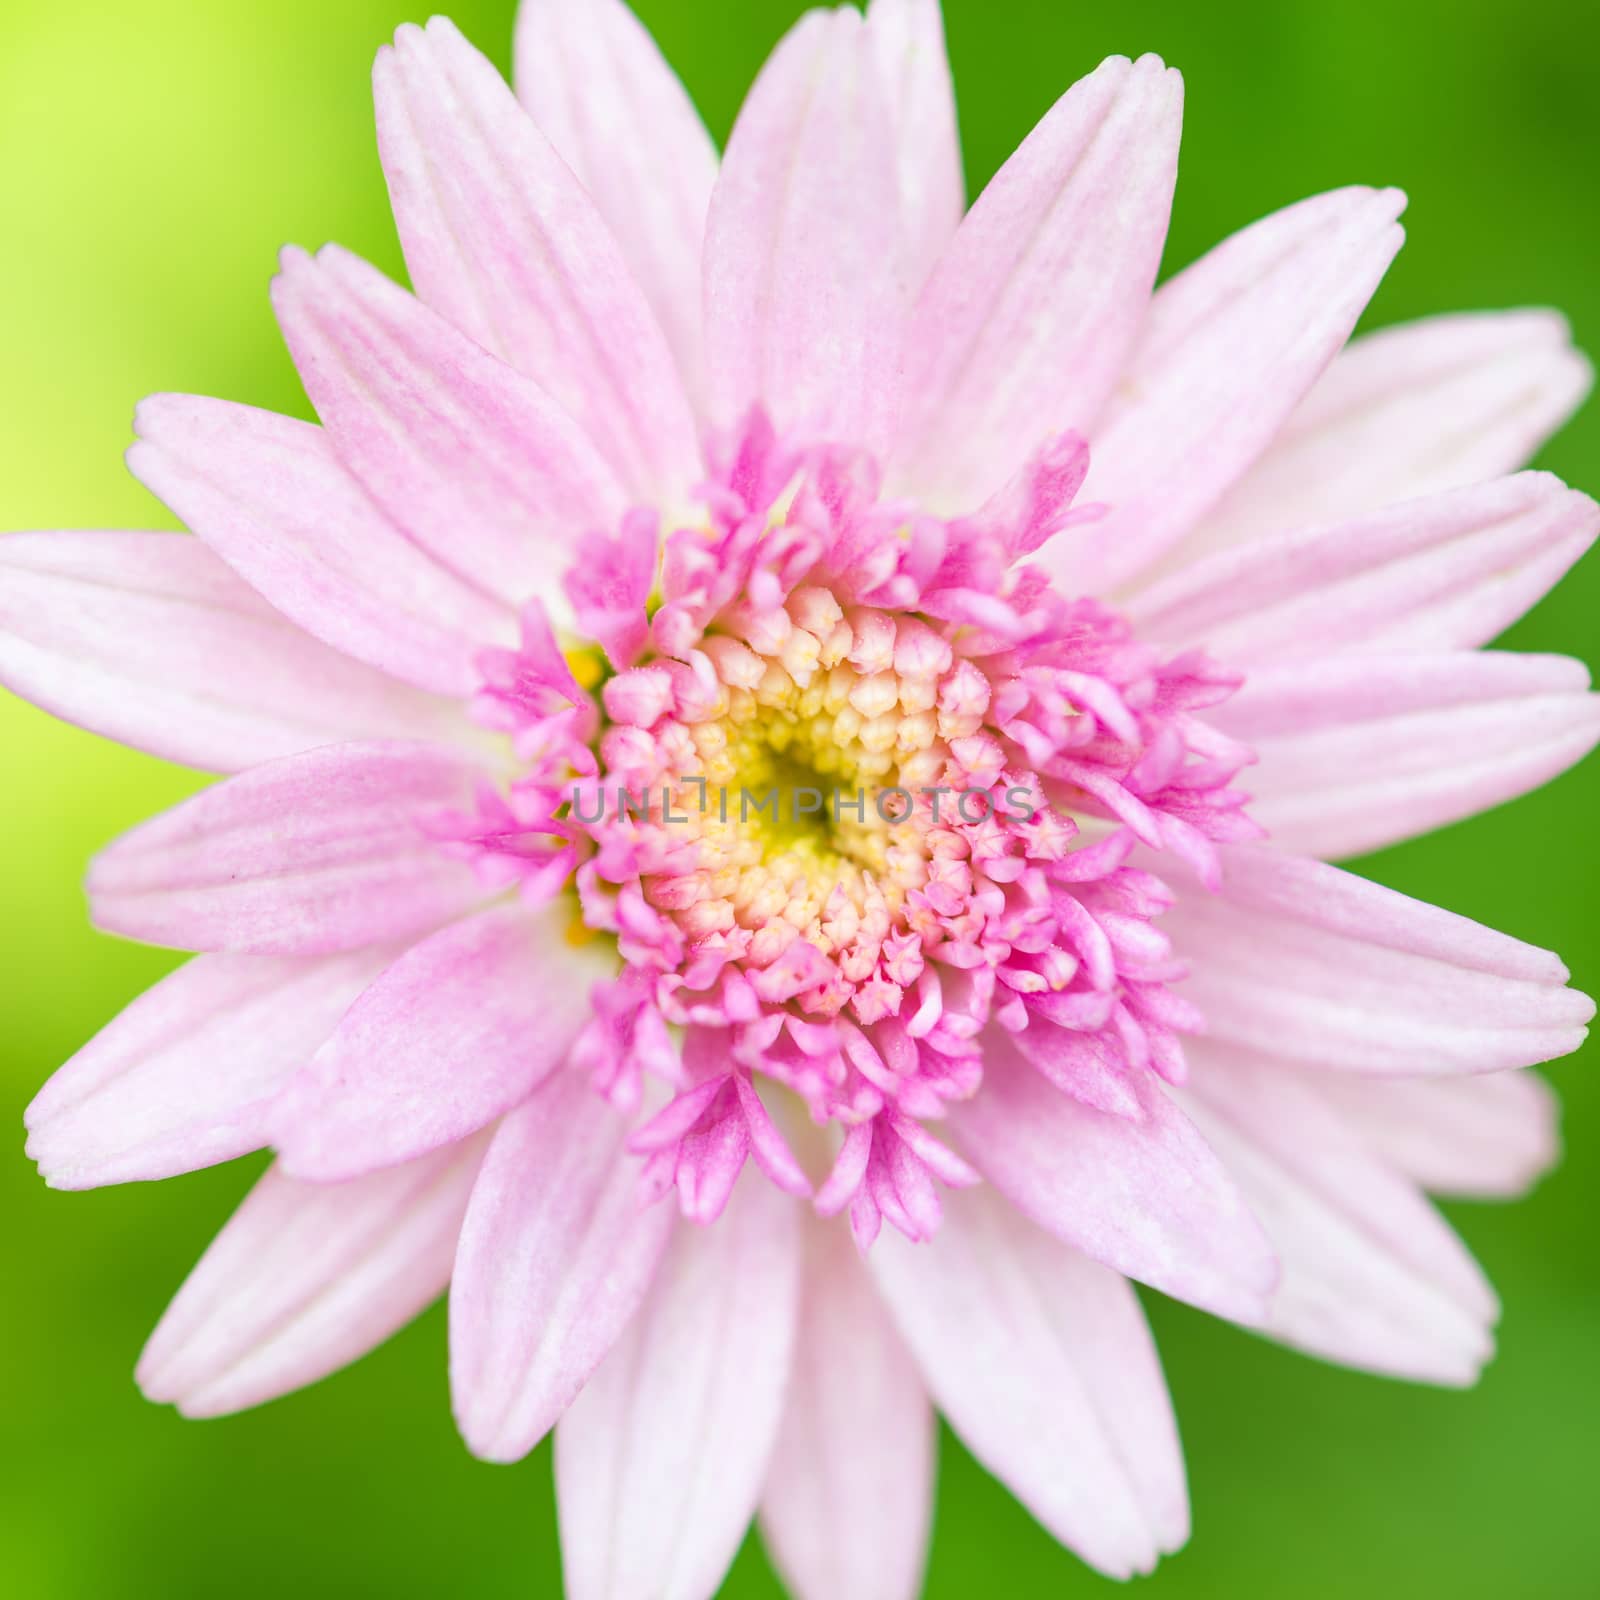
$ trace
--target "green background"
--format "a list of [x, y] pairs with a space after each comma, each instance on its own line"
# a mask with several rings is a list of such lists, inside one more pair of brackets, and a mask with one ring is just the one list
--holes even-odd
[[[370, 124], [369, 61], [396, 23], [423, 17], [400, 0], [8, 1], [0, 70], [0, 527], [170, 525], [120, 466], [134, 402], [148, 390], [193, 390], [303, 413], [304, 402], [269, 315], [266, 287], [279, 245], [336, 239], [399, 271]], [[18, 1130], [0, 1165], [6, 1220], [0, 1359], [0, 1583], [14, 1596], [555, 1595], [559, 1583], [547, 1446], [513, 1469], [474, 1463], [453, 1434], [446, 1394], [443, 1314], [437, 1309], [363, 1363], [307, 1392], [231, 1420], [193, 1425], [138, 1398], [129, 1370], [161, 1307], [259, 1169], [260, 1159], [162, 1184], [76, 1195], [48, 1193], [24, 1159]], [[1061, 90], [1108, 53], [1158, 50], [1187, 74], [1188, 122], [1168, 270], [1240, 224], [1309, 192], [1351, 181], [1405, 186], [1411, 238], [1369, 314], [1374, 325], [1440, 310], [1548, 302], [1571, 314], [1580, 344], [1600, 347], [1594, 54], [1600, 14], [1572, 3], [1201, 5], [1192, 0], [1095, 6], [951, 0], [947, 8], [969, 175], [975, 191]], [[1524, 1204], [1451, 1208], [1507, 1303], [1499, 1357], [1473, 1393], [1438, 1393], [1329, 1369], [1148, 1295], [1185, 1435], [1197, 1533], [1151, 1582], [1161, 1596], [1576, 1596], [1600, 1593], [1600, 1515], [1595, 1511], [1600, 1094], [1582, 1057], [1553, 1069], [1566, 1104], [1566, 1163]], [[0, 705], [3, 1040], [0, 1088], [9, 1127], [51, 1070], [170, 964], [170, 958], [91, 934], [77, 887], [92, 850], [200, 780], [64, 727], [6, 697]], [[1582, 987], [1600, 987], [1594, 835], [1600, 763], [1531, 798], [1362, 864], [1377, 878], [1563, 951]], [[945, 1436], [928, 1592], [935, 1597], [1093, 1593], [1104, 1583], [1063, 1552]], [[640, 8], [721, 139], [762, 56], [800, 7], [775, 0], [641, 0]], [[1513, 633], [1516, 646], [1584, 653], [1594, 640], [1600, 561], [1592, 561]], [[1600, 488], [1600, 406], [1550, 446], [1543, 462], [1583, 487]], [[509, 58], [510, 0], [456, 4], [454, 17], [503, 67]], [[777, 1587], [753, 1538], [728, 1578], [727, 1595], [774, 1596]]]

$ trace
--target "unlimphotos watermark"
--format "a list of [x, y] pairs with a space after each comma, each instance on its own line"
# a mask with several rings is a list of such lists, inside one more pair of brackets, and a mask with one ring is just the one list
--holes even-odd
[[[830, 818], [837, 826], [848, 816], [864, 825], [870, 807], [884, 824], [895, 827], [916, 813], [918, 797], [928, 800], [933, 823], [960, 821], [974, 826], [993, 816], [1010, 823], [1031, 823], [1037, 812], [1032, 789], [1015, 785], [1006, 789], [999, 805], [990, 789], [923, 786], [914, 791], [896, 784], [870, 791], [775, 785], [759, 792], [711, 785], [705, 777], [691, 774], [660, 790], [658, 812], [653, 791], [580, 783], [573, 786], [570, 803], [575, 818], [584, 825], [605, 821], [609, 805], [612, 817], [683, 826], [714, 811], [721, 822], [761, 820], [776, 824]], [[679, 800], [685, 787], [696, 789], [696, 801]], [[692, 803], [694, 811], [676, 811], [678, 803]]]

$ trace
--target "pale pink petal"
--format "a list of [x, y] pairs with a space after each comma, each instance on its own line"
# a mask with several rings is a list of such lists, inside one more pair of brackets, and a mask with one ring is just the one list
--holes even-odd
[[301, 1184], [274, 1167], [261, 1179], [191, 1273], [146, 1346], [135, 1375], [146, 1396], [192, 1417], [218, 1416], [256, 1405], [317, 1380], [358, 1358], [398, 1330], [442, 1292], [449, 1279], [456, 1239], [485, 1141], [480, 1139], [350, 1183], [335, 1185]]
[[992, 1028], [984, 1040], [985, 1074], [979, 1094], [954, 1110], [950, 1120], [961, 1147], [988, 1180], [1025, 1215], [1096, 1261], [1219, 1314], [1246, 1320], [1262, 1314], [1276, 1274], [1272, 1252], [1222, 1165], [1148, 1072], [1129, 1075], [1144, 1114], [1137, 1118], [1098, 1111], [1060, 1092], [1021, 1059], [1007, 1036]]
[[800, 1207], [757, 1173], [746, 1172], [716, 1225], [679, 1225], [645, 1304], [556, 1428], [555, 1464], [560, 1529], [568, 1600], [707, 1600], [716, 1591], [755, 1510], [777, 1432], [791, 1363], [800, 1281]]
[[1178, 1549], [1188, 1537], [1189, 1519], [1182, 1455], [1160, 1363], [1132, 1285], [1015, 1215], [991, 1189], [949, 1195], [944, 1226], [925, 1246], [887, 1235], [874, 1247], [870, 1263], [941, 1410], [973, 1454], [1001, 1480], [1054, 1536], [1100, 1570], [1119, 1579], [1152, 1569], [1160, 1554]]
[[263, 411], [203, 397], [169, 394], [147, 397], [135, 412], [139, 438], [126, 456], [132, 473], [277, 609], [333, 648], [424, 689], [465, 696], [479, 684], [474, 658], [484, 646], [511, 643], [517, 635], [512, 609], [466, 582], [389, 522], [340, 464], [321, 428]]
[[216, 785], [132, 830], [99, 854], [91, 864], [87, 884], [95, 925], [144, 942], [186, 949], [271, 954], [320, 954], [423, 933], [481, 900], [484, 894], [468, 864], [448, 857], [425, 835], [421, 820], [436, 809], [467, 805], [482, 770], [463, 753], [424, 744], [377, 742], [326, 747], [272, 762]]
[[1192, 1075], [1184, 1103], [1235, 1174], [1280, 1253], [1284, 1271], [1264, 1330], [1291, 1344], [1342, 1363], [1423, 1381], [1451, 1384], [1471, 1383], [1492, 1349], [1491, 1331], [1499, 1304], [1474, 1260], [1413, 1184], [1378, 1161], [1291, 1076], [1223, 1047], [1203, 1043], [1190, 1049]]
[[1600, 527], [1600, 506], [1546, 473], [1524, 473], [1386, 509], [1349, 522], [1298, 531], [1217, 553], [1134, 595], [1127, 608], [1144, 635], [1175, 645], [1201, 645], [1221, 659], [1243, 667], [1343, 653], [1465, 649], [1485, 644], [1539, 600], [1592, 544]]
[[313, 1181], [337, 1181], [401, 1162], [474, 1132], [527, 1096], [562, 1060], [590, 1013], [590, 989], [612, 966], [595, 952], [574, 949], [563, 937], [572, 912], [562, 904], [535, 911], [511, 902], [454, 923], [409, 950], [369, 987], [285, 1091], [273, 1115], [274, 1140], [287, 1173]]
[[1443, 1080], [1369, 1079], [1309, 1070], [1299, 1074], [1305, 1090], [1333, 1112], [1374, 1155], [1429, 1190], [1452, 1196], [1510, 1198], [1521, 1194], [1556, 1163], [1560, 1155], [1558, 1102], [1550, 1088], [1536, 1072], [1514, 1071]]
[[1185, 543], [1183, 558], [1247, 542], [1272, 532], [1361, 515], [1385, 505], [1486, 480], [1522, 467], [1582, 401], [1593, 381], [1589, 362], [1572, 348], [1567, 321], [1553, 311], [1521, 310], [1439, 316], [1379, 331], [1354, 341], [1339, 355], [1288, 420], [1271, 447]]
[[216, 955], [197, 957], [140, 996], [53, 1075], [26, 1111], [27, 1152], [52, 1188], [77, 1189], [111, 1183], [162, 1178], [231, 1159], [269, 1143], [268, 1109], [286, 1082], [315, 1052], [348, 1007], [395, 953], [380, 947], [339, 956], [311, 959]]
[[487, 592], [513, 605], [553, 590], [586, 532], [615, 527], [628, 501], [623, 487], [576, 423], [542, 388], [498, 360], [365, 262], [333, 245], [313, 257], [288, 249], [273, 288], [273, 303], [304, 385], [338, 455], [375, 501], [435, 558]]
[[706, 360], [711, 416], [724, 428], [740, 424], [751, 406], [762, 403], [779, 427], [796, 435], [839, 440], [881, 452], [887, 444], [898, 402], [897, 373], [907, 291], [899, 249], [899, 181], [892, 129], [872, 45], [858, 11], [842, 8], [808, 13], [779, 44], [753, 86], [736, 123], [709, 207], [704, 259]]
[[844, 1226], [812, 1221], [806, 1227], [805, 1270], [794, 1364], [778, 1440], [761, 1500], [762, 1536], [790, 1593], [798, 1600], [913, 1600], [920, 1594], [932, 1510], [935, 1440], [934, 1416], [915, 1364], [900, 1340]]
[[892, 485], [944, 510], [973, 510], [1012, 476], [1046, 433], [1092, 424], [1123, 369], [1148, 305], [1167, 229], [1181, 127], [1182, 79], [1152, 55], [1133, 63], [1115, 56], [1064, 95], [979, 196], [922, 292], [907, 339], [904, 415], [891, 471]]
[[1569, 974], [1556, 956], [1328, 865], [1251, 845], [1223, 847], [1225, 875], [1221, 894], [1183, 893], [1163, 922], [1177, 949], [1202, 953], [1179, 992], [1203, 1011], [1211, 1037], [1304, 1064], [1381, 1076], [1474, 1073], [1531, 1065], [1573, 1051], [1582, 1042], [1594, 1002], [1565, 986]]
[[526, 1454], [549, 1431], [610, 1350], [652, 1283], [677, 1212], [669, 1205], [640, 1206], [638, 1163], [622, 1147], [628, 1124], [596, 1091], [587, 1073], [560, 1070], [501, 1123], [473, 1191], [459, 1246], [450, 1299], [450, 1375], [455, 1418], [470, 1449], [487, 1460], [512, 1461]]
[[687, 93], [645, 29], [622, 0], [524, 0], [517, 12], [514, 80], [519, 98], [587, 190], [642, 288], [693, 392], [699, 393], [703, 372], [701, 321], [701, 255], [707, 210], [718, 167], [717, 151]]
[[374, 76], [379, 142], [397, 226], [416, 294], [479, 344], [539, 383], [580, 425], [633, 497], [676, 504], [701, 477], [693, 420], [670, 349], [616, 242], [580, 184], [489, 62], [444, 17], [435, 17], [424, 30], [407, 24], [378, 56]]
[[1582, 663], [1564, 657], [1464, 651], [1451, 655], [1355, 656], [1292, 663], [1253, 671], [1241, 692], [1211, 716], [1216, 726], [1253, 746], [1259, 759], [1248, 775], [1252, 818], [1268, 830], [1274, 843], [1298, 853], [1334, 858], [1379, 848], [1492, 807], [1544, 784], [1583, 757], [1600, 741], [1600, 697], [1588, 693], [1589, 673]]
[[901, 225], [904, 238], [903, 257], [912, 290], [919, 288], [953, 236], [965, 210], [965, 185], [953, 87], [939, 0], [871, 0], [866, 9], [867, 34], [875, 50], [890, 106], [898, 159]]
[[1111, 505], [1108, 517], [1046, 548], [1044, 563], [1076, 592], [1103, 593], [1146, 568], [1180, 539], [1252, 465], [1345, 341], [1403, 239], [1395, 220], [1405, 203], [1399, 191], [1350, 188], [1315, 197], [1274, 214], [1230, 238], [1161, 288], [1115, 399], [1091, 436], [1091, 468], [1082, 498]]
[[401, 684], [321, 644], [268, 605], [199, 540], [178, 534], [135, 532], [12, 533], [0, 541], [0, 683], [58, 717], [163, 758], [227, 773], [320, 745], [368, 737], [469, 738], [470, 731], [458, 706]]

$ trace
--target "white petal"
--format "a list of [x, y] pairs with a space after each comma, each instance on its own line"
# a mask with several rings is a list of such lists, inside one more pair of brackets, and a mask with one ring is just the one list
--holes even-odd
[[547, 1433], [606, 1355], [648, 1291], [677, 1214], [669, 1204], [640, 1208], [638, 1160], [622, 1147], [628, 1124], [595, 1090], [585, 1074], [567, 1068], [502, 1120], [473, 1190], [458, 1251], [450, 1302], [451, 1387], [456, 1420], [470, 1448], [484, 1459], [507, 1461], [521, 1458]]
[[913, 1600], [920, 1593], [932, 1507], [935, 1433], [932, 1411], [915, 1363], [901, 1341], [844, 1225], [812, 1221], [806, 1227], [806, 1263], [794, 1365], [782, 1425], [762, 1499], [761, 1524], [765, 1541], [795, 1600]]
[[1439, 316], [1384, 329], [1354, 341], [1338, 356], [1287, 422], [1270, 449], [1184, 544], [1182, 558], [1251, 541], [1277, 531], [1361, 515], [1382, 506], [1478, 482], [1521, 468], [1582, 401], [1593, 379], [1588, 362], [1572, 348], [1566, 320], [1554, 311], [1523, 310]]
[[900, 343], [908, 293], [899, 252], [899, 183], [892, 130], [871, 42], [856, 11], [845, 8], [808, 13], [777, 47], [752, 88], [735, 126], [710, 206], [705, 247], [705, 323], [711, 416], [722, 427], [737, 426], [753, 405], [762, 404], [781, 429], [804, 438], [827, 438], [882, 452], [897, 412]]
[[1184, 891], [1163, 926], [1192, 967], [1181, 993], [1204, 1013], [1210, 1038], [1302, 1063], [1379, 1076], [1472, 1073], [1526, 1066], [1570, 1052], [1582, 1042], [1595, 1005], [1566, 986], [1567, 970], [1554, 955], [1331, 866], [1251, 845], [1224, 848], [1225, 877], [1220, 895]]
[[1559, 1160], [1559, 1104], [1549, 1086], [1533, 1071], [1513, 1071], [1439, 1080], [1359, 1079], [1347, 1074], [1307, 1071], [1300, 1076], [1306, 1090], [1331, 1109], [1376, 1156], [1429, 1190], [1451, 1196], [1512, 1197], [1523, 1193]]
[[1241, 1182], [1283, 1260], [1283, 1275], [1264, 1329], [1275, 1337], [1337, 1362], [1419, 1380], [1450, 1384], [1471, 1383], [1492, 1349], [1490, 1330], [1499, 1313], [1495, 1296], [1464, 1246], [1412, 1184], [1377, 1161], [1289, 1075], [1274, 1071], [1270, 1064], [1204, 1042], [1190, 1051], [1192, 1078], [1184, 1102]]
[[1242, 691], [1211, 716], [1216, 726], [1253, 746], [1259, 760], [1245, 778], [1252, 795], [1250, 814], [1280, 847], [1308, 855], [1336, 858], [1386, 846], [1495, 806], [1548, 782], [1586, 755], [1600, 740], [1600, 696], [1590, 695], [1588, 670], [1570, 658], [1490, 652], [1462, 652], [1448, 655], [1346, 656], [1266, 667], [1251, 673]]
[[718, 168], [717, 151], [687, 93], [649, 35], [622, 0], [524, 0], [518, 9], [515, 40], [515, 88], [541, 129], [582, 182], [615, 237], [673, 349], [686, 382], [698, 393], [702, 382], [701, 257], [707, 211]]
[[567, 1593], [571, 1600], [708, 1600], [723, 1578], [755, 1509], [779, 1425], [795, 1330], [800, 1274], [799, 1206], [755, 1171], [748, 1171], [714, 1226], [679, 1226], [649, 1297], [556, 1429], [556, 1480]]
[[145, 1347], [136, 1375], [147, 1397], [195, 1417], [222, 1415], [264, 1402], [315, 1381], [358, 1358], [404, 1325], [441, 1293], [448, 1281], [459, 1227], [484, 1144], [481, 1139], [342, 1185], [303, 1184], [270, 1168], [197, 1264]]
[[977, 1457], [1007, 1485], [1052, 1534], [1102, 1571], [1119, 1578], [1151, 1570], [1160, 1554], [1180, 1548], [1189, 1534], [1188, 1506], [1181, 1452], [1160, 1365], [1135, 1294], [1124, 1278], [1078, 1254], [1013, 1213], [991, 1189], [977, 1189], [947, 1196], [945, 1220], [936, 1238], [921, 1246], [887, 1235], [872, 1249], [871, 1266], [946, 1418]]
[[1167, 227], [1181, 124], [1182, 80], [1152, 55], [1134, 63], [1115, 56], [1064, 94], [980, 195], [923, 289], [906, 340], [905, 413], [890, 470], [890, 487], [946, 511], [971, 511], [1009, 480], [1050, 432], [1088, 429], [1105, 403], [1144, 321]]
[[977, 1096], [955, 1108], [949, 1123], [976, 1167], [1024, 1214], [1062, 1240], [1109, 1267], [1219, 1314], [1247, 1320], [1262, 1313], [1277, 1273], [1272, 1251], [1224, 1167], [1150, 1073], [1129, 1076], [1141, 1115], [1131, 1116], [1096, 1110], [1062, 1093], [1019, 1057], [1008, 1036], [993, 1028], [984, 1039], [984, 1080]]
[[676, 506], [700, 476], [698, 447], [691, 413], [671, 354], [648, 302], [589, 196], [492, 67], [448, 19], [436, 16], [424, 29], [404, 25], [376, 63], [374, 78], [380, 148], [410, 276], [420, 298], [485, 348], [533, 379], [574, 418], [634, 498]]
[[1102, 594], [1144, 570], [1176, 543], [1264, 451], [1295, 406], [1342, 346], [1404, 237], [1395, 221], [1405, 201], [1398, 191], [1350, 188], [1302, 201], [1236, 234], [1160, 288], [1117, 397], [1091, 436], [1091, 470], [1081, 498], [1110, 504], [1110, 515], [1074, 536], [1047, 546], [1043, 563], [1070, 583], [1073, 592]]
[[234, 1158], [270, 1143], [270, 1108], [289, 1077], [313, 1055], [349, 1006], [397, 952], [381, 946], [340, 956], [307, 959], [222, 955], [198, 956], [139, 997], [54, 1074], [27, 1110], [28, 1152], [52, 1187], [72, 1189], [170, 1176]]
[[904, 258], [912, 289], [919, 288], [956, 231], [965, 210], [965, 188], [952, 79], [939, 0], [871, 0], [866, 10], [867, 32], [877, 54], [890, 103], [898, 158], [901, 224], [904, 237]]
[[58, 717], [169, 760], [226, 773], [323, 745], [364, 738], [437, 738], [466, 742], [473, 736], [459, 706], [403, 684], [324, 645], [271, 607], [196, 537], [152, 532], [13, 533], [0, 540], [0, 679], [8, 688]]

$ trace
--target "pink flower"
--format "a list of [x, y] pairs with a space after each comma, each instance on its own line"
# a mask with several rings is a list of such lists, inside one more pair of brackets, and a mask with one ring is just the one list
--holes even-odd
[[1400, 241], [1398, 193], [1341, 189], [1268, 216], [1153, 292], [1177, 165], [1180, 80], [1153, 58], [1108, 61], [1065, 95], [968, 211], [935, 0], [892, 0], [804, 17], [761, 72], [721, 163], [678, 84], [619, 0], [527, 0], [518, 29], [521, 105], [448, 21], [402, 30], [375, 69], [380, 145], [415, 297], [341, 249], [285, 253], [273, 300], [321, 427], [187, 395], [146, 400], [129, 466], [196, 533], [19, 533], [0, 546], [0, 675], [15, 691], [96, 732], [231, 777], [107, 848], [88, 878], [100, 928], [199, 954], [86, 1045], [31, 1106], [29, 1151], [60, 1188], [164, 1177], [271, 1145], [279, 1157], [174, 1300], [138, 1367], [145, 1393], [201, 1417], [256, 1404], [352, 1361], [449, 1287], [454, 1411], [479, 1456], [520, 1458], [552, 1427], [569, 1593], [584, 1598], [711, 1595], [754, 1512], [796, 1596], [910, 1596], [920, 1582], [932, 1472], [931, 1403], [1055, 1536], [1113, 1576], [1144, 1570], [1188, 1536], [1186, 1482], [1166, 1392], [1130, 1277], [1333, 1360], [1428, 1382], [1469, 1383], [1489, 1354], [1494, 1294], [1422, 1192], [1515, 1193], [1553, 1158], [1552, 1103], [1526, 1067], [1576, 1049], [1593, 1010], [1554, 956], [1325, 865], [1500, 803], [1558, 774], [1600, 739], [1600, 713], [1578, 662], [1480, 651], [1583, 553], [1600, 522], [1591, 500], [1519, 465], [1581, 398], [1590, 376], [1552, 313], [1447, 316], [1344, 343]]

